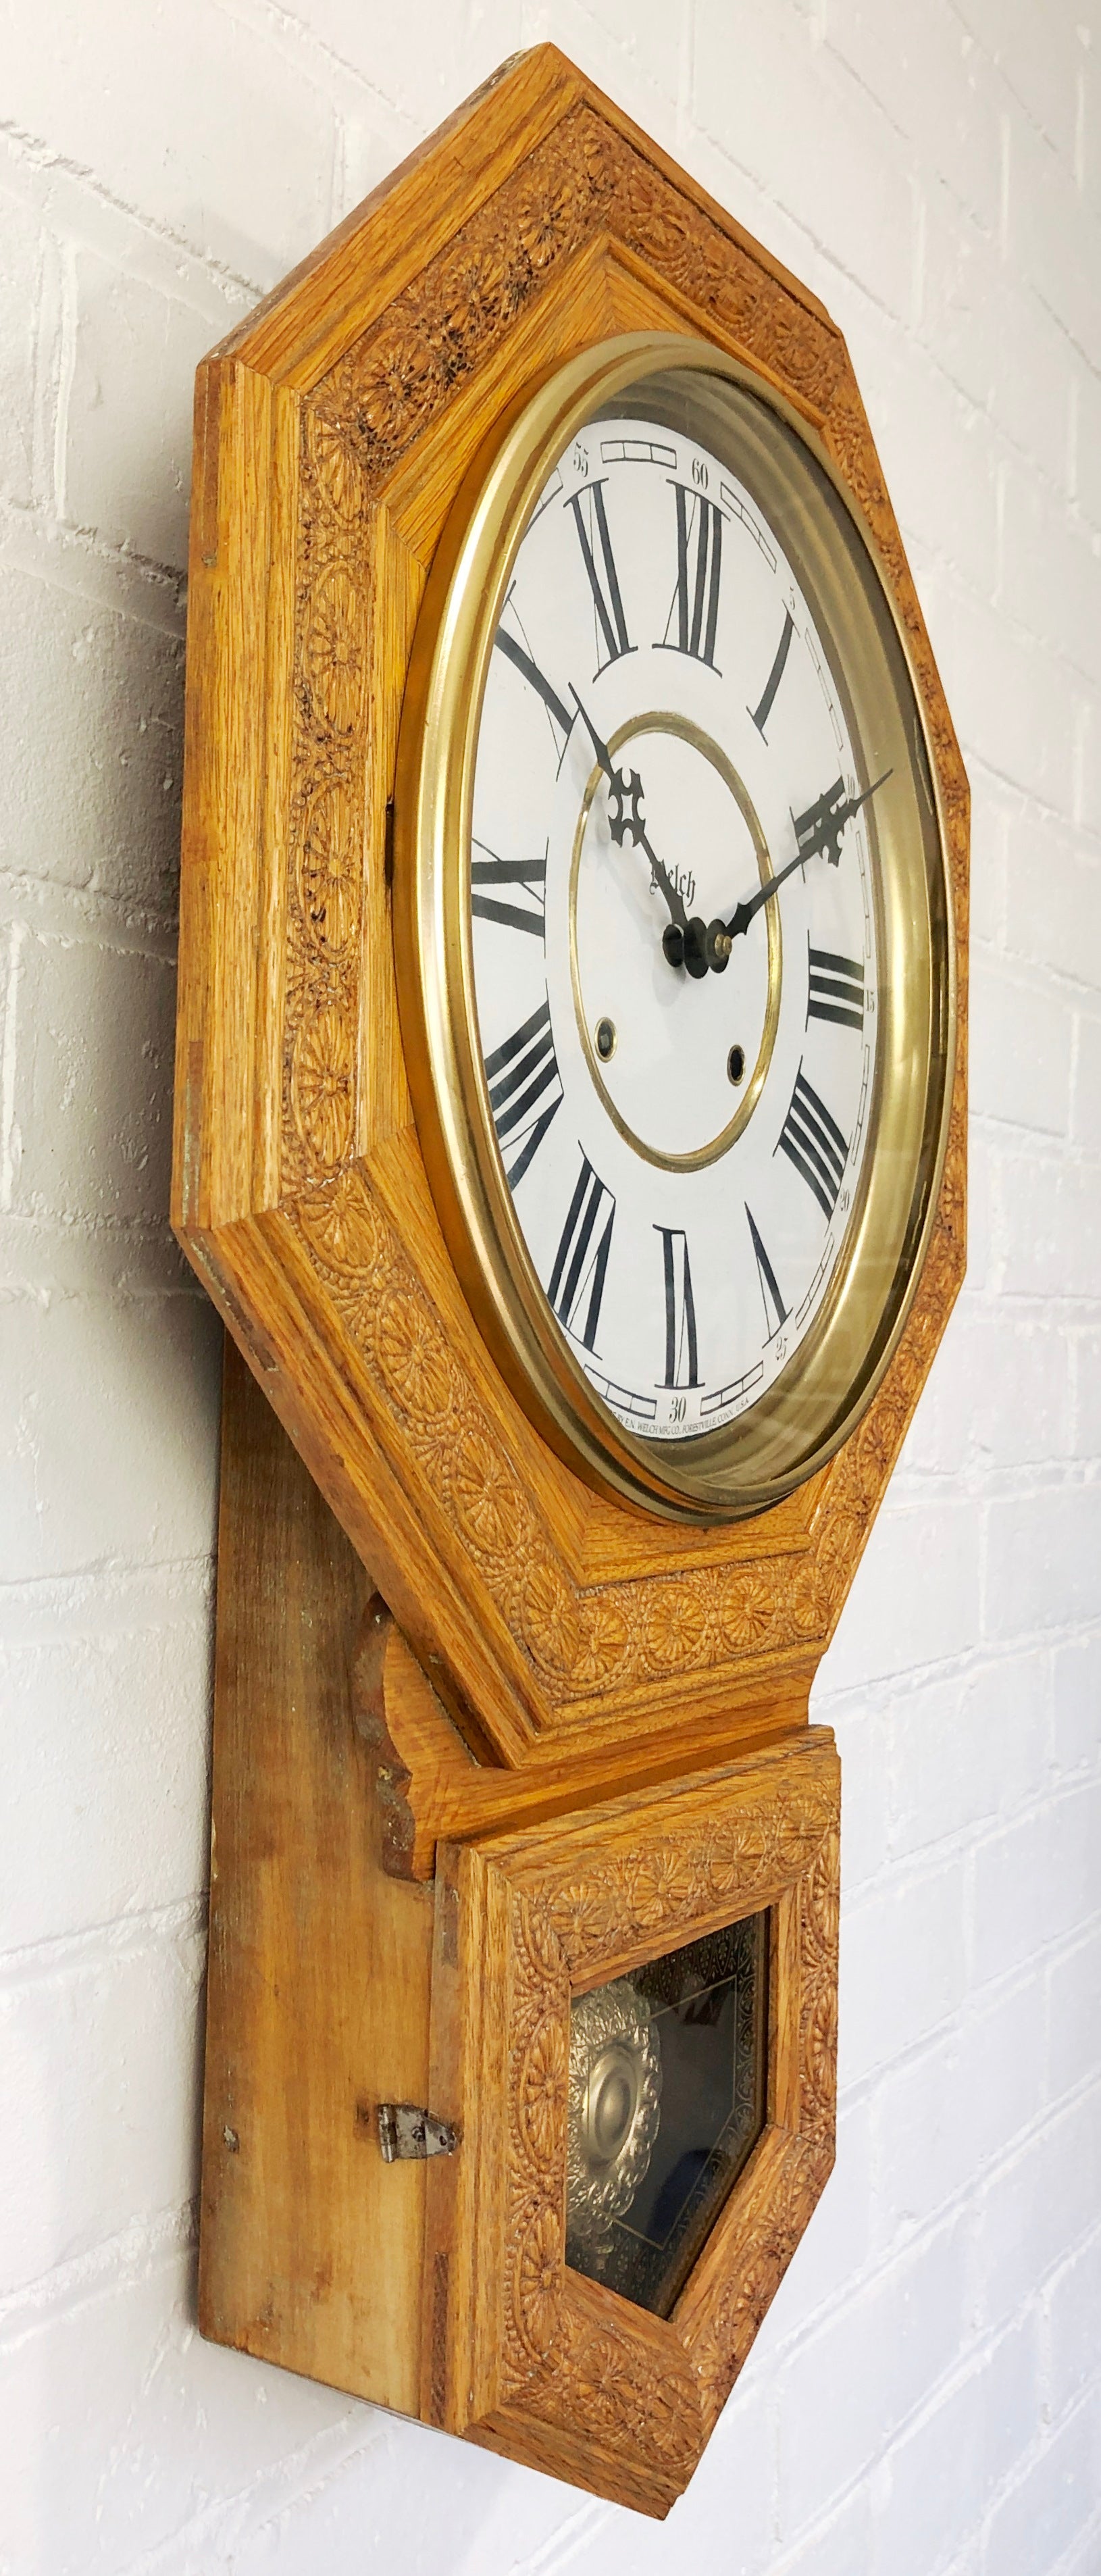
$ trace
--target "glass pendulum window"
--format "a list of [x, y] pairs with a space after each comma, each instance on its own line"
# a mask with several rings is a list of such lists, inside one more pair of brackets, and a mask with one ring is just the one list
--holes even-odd
[[567, 2260], [571, 2267], [662, 2316], [668, 2315], [764, 2125], [766, 2113], [769, 1916], [765, 1911], [670, 1952], [572, 2001], [567, 2188]]

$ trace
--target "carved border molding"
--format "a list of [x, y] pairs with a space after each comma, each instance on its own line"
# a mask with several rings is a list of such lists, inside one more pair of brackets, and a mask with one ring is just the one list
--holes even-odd
[[826, 414], [846, 364], [840, 337], [674, 185], [637, 146], [587, 102], [575, 105], [341, 358], [303, 405], [300, 430], [295, 627], [293, 768], [284, 1066], [284, 1175], [290, 1185], [332, 1170], [346, 1160], [354, 1128], [357, 853], [362, 844], [364, 761], [358, 756], [365, 702], [371, 586], [365, 575], [370, 512], [412, 444], [436, 422], [464, 383], [569, 262], [601, 234], [637, 255], [709, 324], [753, 354], [819, 415]]
[[730, 1567], [578, 1589], [518, 1469], [501, 1422], [491, 1418], [414, 1264], [350, 1152], [356, 1114], [358, 883], [353, 857], [363, 836], [368, 629], [381, 558], [371, 527], [375, 504], [414, 443], [443, 422], [456, 392], [570, 261], [596, 237], [622, 244], [695, 311], [699, 327], [736, 341], [815, 414], [862, 504], [893, 575], [929, 704], [954, 843], [966, 829], [966, 786], [875, 453], [841, 337], [587, 102], [573, 108], [322, 380], [301, 414], [294, 747], [285, 1034], [285, 1178], [297, 1187], [293, 1219], [370, 1376], [379, 1405], [409, 1444], [411, 1470], [446, 1517], [552, 1707], [827, 1642], [963, 1272], [964, 1120], [957, 1100], [935, 1236], [907, 1331], [877, 1402], [830, 1472], [818, 1541], [801, 1561], [766, 1556]]
[[[794, 1748], [688, 1783], [675, 1798], [628, 1800], [563, 1827], [454, 1854], [439, 1903], [458, 1902], [462, 1930], [451, 2015], [460, 2039], [467, 2184], [458, 2196], [450, 2176], [435, 2182], [435, 2250], [446, 2252], [451, 2287], [452, 2427], [576, 2478], [573, 2442], [581, 2427], [602, 2454], [602, 2490], [662, 2513], [687, 2481], [825, 2183], [833, 2162], [835, 2117], [839, 1766], [828, 1730], [814, 1730]], [[774, 1910], [768, 2123], [668, 2323], [568, 2270], [564, 2258], [569, 1996], [671, 1946], [767, 1905]], [[476, 2321], [469, 2372], [457, 2355], [467, 2304]]]
[[863, 1544], [925, 1378], [956, 1280], [959, 1256], [954, 1235], [938, 1227], [904, 1339], [874, 1404], [829, 1471], [828, 1508], [820, 1506], [810, 1549], [798, 1556], [746, 1558], [744, 1537], [737, 1562], [580, 1588], [572, 1581], [549, 1523], [524, 1479], [503, 1431], [481, 1399], [437, 1308], [361, 1166], [297, 1202], [295, 1224], [370, 1379], [375, 1402], [405, 1439], [426, 1508], [444, 1514], [552, 1706], [744, 1664], [746, 1660], [825, 1643], [843, 1606]]
[[[388, 1526], [404, 1516], [401, 1617], [506, 1761], [605, 1732], [629, 1712], [657, 1732], [673, 1704], [721, 1717], [738, 1687], [809, 1668], [828, 1642], [964, 1272], [967, 784], [844, 342], [828, 318], [557, 54], [546, 47], [505, 72], [464, 124], [461, 162], [441, 135], [387, 206], [385, 193], [205, 378], [203, 420], [219, 424], [195, 519], [189, 683], [195, 710], [181, 963], [181, 1102], [175, 1206], [183, 1238], [325, 1490], [364, 1553], [378, 1530], [383, 1580]], [[637, 326], [641, 319], [711, 335], [758, 365], [817, 422], [877, 540], [916, 659], [945, 803], [959, 932], [960, 1048], [946, 1164], [929, 1253], [903, 1339], [868, 1415], [801, 1505], [719, 1534], [655, 1527], [633, 1575], [622, 1513], [591, 1496], [540, 1443], [488, 1363], [433, 1221], [404, 1095], [385, 876], [386, 821], [396, 721], [426, 560], [463, 470], [505, 400], [584, 337]], [[249, 794], [220, 765], [231, 706]], [[398, 256], [402, 283], [380, 310], [376, 280]], [[319, 332], [330, 354], [313, 378], [301, 352]], [[411, 277], [407, 244], [422, 233], [430, 248]], [[217, 521], [216, 555], [198, 532]]]
[[697, 328], [738, 346], [813, 414], [864, 513], [892, 578], [916, 658], [950, 817], [966, 825], [966, 782], [877, 457], [841, 335], [588, 102], [574, 106], [320, 381], [301, 413], [295, 592], [294, 713], [284, 1059], [284, 1176], [289, 1186], [330, 1173], [347, 1159], [354, 1130], [358, 858], [364, 825], [362, 745], [372, 594], [369, 541], [373, 508], [416, 439], [431, 430], [459, 390], [569, 262], [599, 236], [630, 250], [679, 301], [668, 316], [675, 328], [689, 306]]

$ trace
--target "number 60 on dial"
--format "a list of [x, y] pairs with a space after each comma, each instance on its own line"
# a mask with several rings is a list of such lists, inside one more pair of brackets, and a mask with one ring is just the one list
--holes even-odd
[[811, 431], [706, 343], [638, 335], [588, 351], [536, 390], [491, 443], [460, 496], [436, 558], [418, 628], [402, 726], [395, 811], [395, 918], [403, 1031], [429, 1180], [461, 1282], [496, 1360], [537, 1427], [590, 1482], [658, 1512], [720, 1520], [767, 1507], [826, 1461], [871, 1399], [903, 1326], [936, 1201], [952, 1077], [954, 1006], [943, 827], [905, 643], [871, 548]]

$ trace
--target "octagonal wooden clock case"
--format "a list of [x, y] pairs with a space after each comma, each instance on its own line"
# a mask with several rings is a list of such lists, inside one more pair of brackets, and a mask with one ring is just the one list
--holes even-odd
[[808, 1724], [808, 1695], [963, 1272], [966, 780], [844, 343], [821, 307], [550, 46], [504, 68], [199, 370], [192, 536], [174, 1222], [228, 1327], [219, 1554], [211, 1936], [200, 2279], [203, 2332], [660, 2515], [686, 2483], [830, 2171], [834, 2138], [839, 1770], [830, 1732]]

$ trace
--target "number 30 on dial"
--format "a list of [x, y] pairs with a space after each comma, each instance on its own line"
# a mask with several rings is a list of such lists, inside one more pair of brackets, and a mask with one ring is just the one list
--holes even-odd
[[932, 772], [905, 650], [866, 538], [820, 453], [719, 354], [696, 344], [633, 338], [588, 353], [540, 391], [496, 445], [442, 545], [418, 631], [399, 762], [396, 916], [403, 1025], [428, 1173], [462, 1281], [498, 1363], [537, 1424], [589, 1479], [660, 1511], [722, 1518], [764, 1507], [823, 1462], [869, 1402], [904, 1320], [936, 1195], [950, 1078], [953, 1019], [946, 868]]

